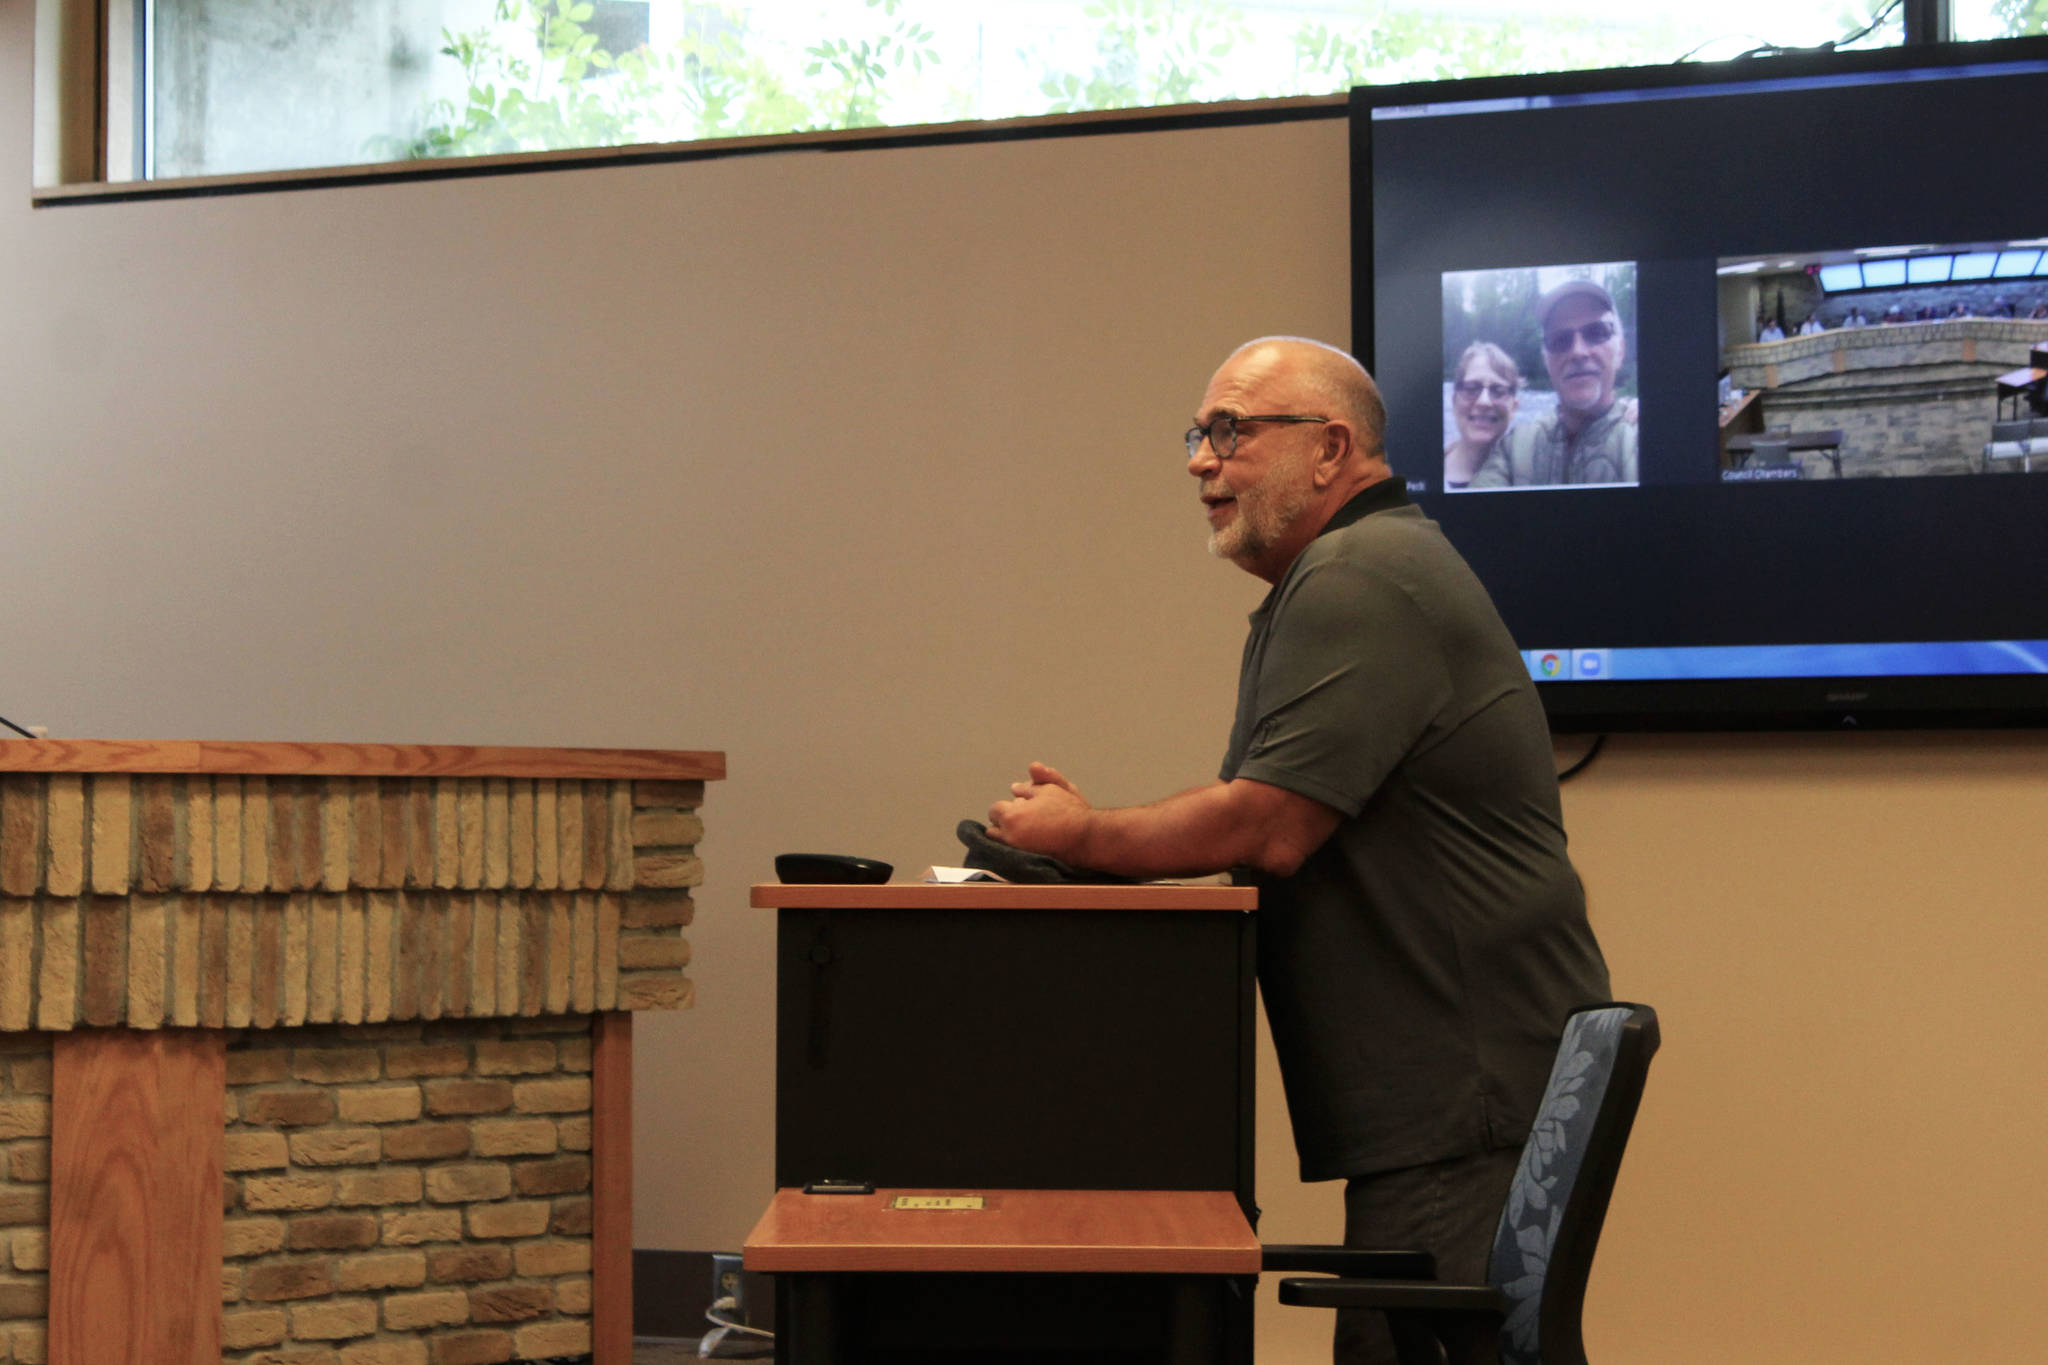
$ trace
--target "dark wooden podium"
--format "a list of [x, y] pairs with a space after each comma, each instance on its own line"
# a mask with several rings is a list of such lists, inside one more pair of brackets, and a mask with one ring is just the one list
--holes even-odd
[[[1248, 1360], [1257, 1242], [1252, 1231], [1255, 893], [1246, 887], [892, 886], [755, 886], [752, 904], [778, 910], [777, 1196], [745, 1247], [748, 1267], [778, 1274], [778, 1359], [789, 1362], [1052, 1360], [1112, 1364]], [[980, 1208], [937, 1210], [895, 1207], [900, 1195], [978, 1196]], [[873, 1195], [804, 1194], [801, 1187], [817, 1179], [870, 1181]]]

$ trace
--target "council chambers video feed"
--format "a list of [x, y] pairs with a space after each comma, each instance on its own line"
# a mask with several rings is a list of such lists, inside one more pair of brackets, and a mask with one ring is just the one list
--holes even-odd
[[2048, 472], [2048, 238], [1868, 248], [1724, 258], [1717, 263], [1722, 338], [1719, 477], [1729, 483], [1844, 478], [1890, 478]]

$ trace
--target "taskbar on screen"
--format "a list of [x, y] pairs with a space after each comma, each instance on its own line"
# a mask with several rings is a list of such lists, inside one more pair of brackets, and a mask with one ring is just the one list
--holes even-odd
[[1861, 678], [2048, 673], [2048, 640], [1806, 645], [1586, 648], [1551, 647], [1521, 651], [1531, 677], [1540, 682], [1593, 681], [1664, 681], [1828, 677]]

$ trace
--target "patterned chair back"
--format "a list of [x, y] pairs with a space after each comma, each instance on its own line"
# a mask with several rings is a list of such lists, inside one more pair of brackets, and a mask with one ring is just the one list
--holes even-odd
[[1642, 1004], [1610, 1003], [1579, 1009], [1567, 1022], [1546, 1091], [1516, 1174], [1496, 1238], [1488, 1279], [1508, 1296], [1511, 1307], [1499, 1333], [1502, 1365], [1586, 1365], [1579, 1320], [1590, 1266], [1625, 1143], [1640, 1100], [1648, 1064], [1659, 1043], [1656, 1013]]

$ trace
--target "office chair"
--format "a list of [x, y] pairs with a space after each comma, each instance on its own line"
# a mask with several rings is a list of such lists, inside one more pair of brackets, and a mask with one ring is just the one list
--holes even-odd
[[[1991, 442], [1985, 446], [1985, 471], [1989, 471], [1994, 460], [2025, 460], [2025, 472], [2034, 473], [2034, 451], [2037, 445], [2043, 452], [2048, 452], [2048, 440], [2042, 440], [2042, 436], [2048, 436], [2048, 421], [2036, 416], [2031, 423], [2026, 416], [2017, 422], [1992, 422], [1991, 427]], [[2035, 424], [2040, 424], [2040, 437], [2031, 431]]]
[[1438, 1332], [1496, 1330], [1500, 1365], [1588, 1365], [1580, 1332], [1585, 1288], [1622, 1154], [1639, 1105], [1649, 1064], [1660, 1042], [1656, 1012], [1646, 1005], [1612, 1002], [1580, 1008], [1567, 1020], [1551, 1076], [1502, 1214], [1486, 1285], [1449, 1285], [1435, 1281], [1433, 1258], [1421, 1252], [1385, 1252], [1334, 1247], [1271, 1246], [1265, 1250], [1264, 1269], [1323, 1271], [1339, 1278], [1288, 1278], [1279, 1283], [1280, 1303], [1303, 1307], [1376, 1309], [1386, 1312], [1402, 1365], [1439, 1365]]
[[2023, 466], [2025, 472], [2031, 472], [2031, 460], [2034, 455], [2048, 455], [2048, 416], [2037, 416], [2030, 419], [2027, 447], [2028, 453]]

